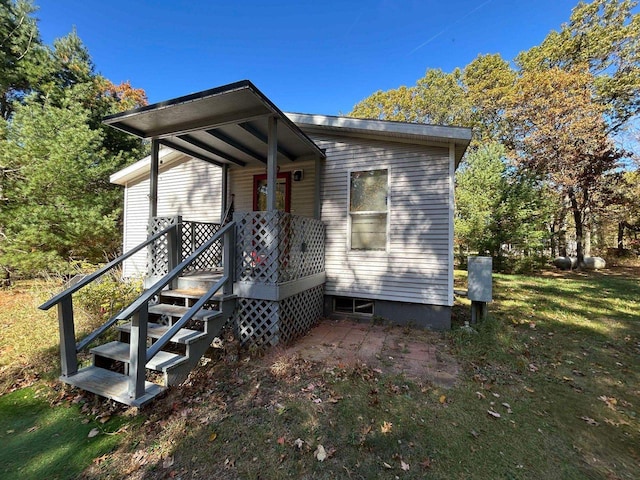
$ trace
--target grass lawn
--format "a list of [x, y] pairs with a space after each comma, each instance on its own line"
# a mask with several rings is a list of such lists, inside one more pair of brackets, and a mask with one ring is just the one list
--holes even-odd
[[92, 419], [83, 414], [79, 405], [66, 403], [52, 408], [42, 387], [38, 388], [29, 387], [18, 390], [0, 397], [0, 442], [3, 446], [0, 450], [0, 478], [41, 479], [60, 479], [75, 478], [95, 459], [110, 451], [119, 443], [118, 430], [126, 422], [124, 417]]
[[[55, 335], [26, 356], [18, 353], [31, 329], [22, 323], [35, 320], [55, 326], [55, 319], [35, 312], [32, 316], [9, 316], [7, 306], [22, 311], [27, 301], [13, 302], [15, 294], [30, 295], [34, 292], [2, 292], [1, 385], [34, 384], [0, 397], [1, 442], [10, 442], [13, 454], [0, 460], [0, 478], [36, 478], [46, 471], [49, 478], [74, 478], [81, 469], [83, 478], [243, 478], [252, 479], [305, 478], [498, 479], [582, 478], [636, 479], [640, 470], [640, 377], [637, 364], [640, 353], [640, 283], [637, 271], [610, 270], [605, 273], [551, 273], [540, 276], [495, 275], [491, 317], [470, 332], [458, 328], [469, 315], [466, 305], [457, 306], [454, 331], [435, 335], [463, 367], [456, 387], [443, 389], [424, 381], [383, 374], [365, 365], [344, 368], [303, 361], [277, 349], [263, 357], [207, 363], [194, 372], [186, 384], [144, 409], [138, 417], [125, 416], [126, 409], [63, 389], [55, 381]], [[60, 470], [53, 477], [43, 465], [66, 464], [62, 443], [82, 454], [69, 471]], [[96, 426], [118, 434], [88, 438], [86, 433]], [[58, 438], [68, 429], [76, 443]], [[458, 281], [464, 281], [464, 272], [458, 272]]]

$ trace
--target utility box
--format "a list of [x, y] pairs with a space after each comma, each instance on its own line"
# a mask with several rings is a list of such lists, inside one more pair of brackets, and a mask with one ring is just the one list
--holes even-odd
[[492, 257], [470, 256], [468, 259], [468, 297], [471, 301], [482, 302], [488, 302], [492, 301]]

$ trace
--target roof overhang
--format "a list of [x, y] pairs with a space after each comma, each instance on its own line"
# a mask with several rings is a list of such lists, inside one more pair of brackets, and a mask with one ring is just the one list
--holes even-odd
[[287, 117], [304, 130], [310, 132], [330, 132], [342, 135], [357, 136], [381, 140], [418, 143], [447, 147], [453, 143], [455, 149], [455, 161], [457, 166], [471, 141], [472, 133], [471, 128], [410, 123], [380, 120], [374, 120], [345, 117], [294, 113], [286, 113]]
[[324, 152], [247, 79], [212, 89], [112, 115], [103, 119], [105, 124], [144, 139], [156, 139], [163, 145], [190, 156], [221, 166], [225, 164], [244, 166], [250, 164], [265, 164], [267, 160], [267, 139], [269, 117], [278, 119], [278, 162], [285, 162], [311, 156], [324, 158]]
[[[148, 178], [151, 164], [151, 155], [149, 155], [134, 163], [115, 173], [110, 176], [110, 183], [125, 186], [130, 182], [134, 181], [140, 178]], [[179, 160], [183, 160], [189, 158], [182, 153], [166, 148], [161, 148], [159, 152], [159, 166], [161, 171], [169, 167]]]

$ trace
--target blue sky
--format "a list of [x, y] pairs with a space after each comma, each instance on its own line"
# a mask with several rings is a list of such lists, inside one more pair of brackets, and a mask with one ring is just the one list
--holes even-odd
[[359, 101], [375, 91], [413, 84], [430, 68], [440, 68], [446, 71], [465, 66], [479, 54], [498, 53], [510, 61], [520, 52], [540, 43], [548, 33], [567, 21], [577, 0], [396, 0], [349, 1], [321, 0], [278, 1], [86, 0], [35, 0], [41, 35], [47, 44], [69, 32], [74, 27], [92, 55], [97, 71], [116, 83], [128, 80], [136, 87], [145, 89], [151, 103], [160, 101], [248, 78], [284, 111], [327, 114], [347, 113]]

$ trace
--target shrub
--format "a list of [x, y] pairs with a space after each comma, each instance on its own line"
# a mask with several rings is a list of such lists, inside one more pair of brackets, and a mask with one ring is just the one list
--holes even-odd
[[139, 278], [134, 280], [128, 279], [124, 281], [121, 277], [120, 272], [116, 271], [111, 273], [106, 274], [100, 279], [86, 286], [77, 292], [75, 301], [78, 307], [85, 311], [86, 314], [97, 319], [106, 320], [127, 306], [137, 298], [143, 290], [142, 282]]

